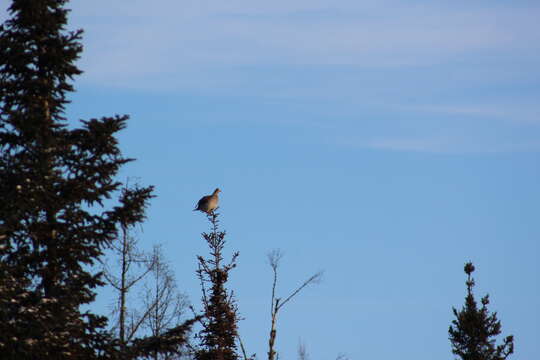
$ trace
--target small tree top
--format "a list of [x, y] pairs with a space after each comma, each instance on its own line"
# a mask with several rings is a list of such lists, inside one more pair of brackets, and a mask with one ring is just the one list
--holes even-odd
[[456, 318], [449, 328], [449, 338], [451, 342], [453, 354], [457, 355], [461, 360], [503, 360], [513, 353], [514, 346], [513, 341], [513, 336], [507, 336], [501, 345], [496, 345], [496, 338], [501, 332], [501, 324], [497, 317], [497, 312], [490, 313], [486, 306], [489, 304], [489, 295], [485, 295], [481, 300], [482, 307], [478, 307], [473, 292], [473, 288], [475, 284], [474, 279], [470, 276], [475, 269], [474, 265], [470, 262], [465, 264], [464, 270], [468, 277], [466, 282], [467, 288], [467, 293], [464, 305], [460, 311], [453, 308], [453, 312]]

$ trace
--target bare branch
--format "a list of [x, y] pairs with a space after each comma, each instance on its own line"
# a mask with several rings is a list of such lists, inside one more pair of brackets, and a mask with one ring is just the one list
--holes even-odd
[[154, 309], [156, 305], [156, 304], [151, 305], [153, 306], [148, 307], [143, 315], [138, 317], [138, 319], [132, 319], [132, 322], [130, 327], [130, 331], [127, 337], [126, 338], [127, 341], [130, 341], [147, 318]]
[[239, 342], [240, 346], [244, 359], [245, 360], [250, 360], [253, 359], [248, 357], [242, 340], [239, 334], [237, 334], [237, 338]]
[[295, 296], [299, 293], [302, 289], [311, 284], [315, 284], [319, 283], [322, 279], [323, 272], [319, 271], [308, 279], [300, 286], [294, 291], [279, 305], [278, 310], [282, 307]]
[[172, 326], [176, 326], [179, 322], [184, 310], [187, 306], [186, 296], [178, 292], [173, 274], [168, 265], [164, 260], [163, 254], [160, 246], [155, 246], [153, 250], [153, 256], [152, 279], [151, 284], [145, 285], [145, 296], [143, 300], [146, 310], [144, 317], [144, 325], [154, 336], [158, 336]]
[[267, 253], [267, 255], [268, 261], [273, 270], [276, 271], [279, 266], [279, 264], [284, 255], [284, 254], [281, 249], [274, 249]]
[[[273, 271], [273, 277], [271, 301], [271, 326], [269, 340], [268, 360], [273, 360], [279, 357], [274, 348], [277, 331], [276, 327], [277, 325], [277, 316], [281, 308], [307, 286], [311, 284], [319, 283], [322, 278], [323, 272], [321, 271], [317, 272], [305, 281], [296, 289], [283, 301], [276, 296], [276, 292], [278, 275], [277, 276], [280, 261], [284, 255], [279, 249], [275, 249], [267, 254], [268, 261]], [[307, 360], [303, 358], [302, 360]]]
[[309, 360], [309, 356], [307, 352], [305, 344], [301, 341], [300, 340], [298, 347], [298, 360]]
[[272, 286], [271, 305], [271, 314], [273, 314], [274, 309], [275, 295], [275, 291], [276, 289], [278, 276], [277, 275], [277, 271], [279, 267], [280, 260], [281, 260], [284, 254], [283, 253], [280, 249], [274, 249], [267, 254], [268, 261], [273, 271], [273, 282]]

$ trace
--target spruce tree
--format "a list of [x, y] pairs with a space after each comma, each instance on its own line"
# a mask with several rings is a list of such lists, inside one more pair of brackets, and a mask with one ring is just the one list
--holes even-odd
[[106, 117], [84, 121], [79, 128], [70, 128], [64, 114], [73, 78], [82, 72], [74, 65], [81, 51], [81, 31], [66, 32], [67, 12], [64, 0], [13, 0], [9, 9], [10, 18], [0, 28], [0, 311], [0, 352], [2, 359], [90, 359], [111, 356], [110, 339], [104, 329], [106, 319], [80, 307], [94, 301], [96, 288], [103, 285], [100, 273], [92, 270], [102, 253], [117, 236], [117, 229], [143, 220], [145, 207], [151, 195], [152, 188], [141, 188], [125, 193], [117, 206], [109, 205], [123, 184], [114, 179], [121, 166], [131, 161], [121, 155], [115, 135], [126, 126], [127, 116]]
[[203, 293], [202, 301], [204, 310], [204, 317], [201, 321], [203, 328], [198, 335], [201, 347], [195, 353], [196, 360], [238, 360], [236, 341], [238, 320], [237, 308], [233, 294], [227, 290], [225, 285], [228, 280], [230, 271], [236, 266], [236, 259], [240, 253], [234, 253], [229, 263], [224, 264], [222, 253], [225, 243], [225, 232], [219, 231], [218, 224], [218, 218], [219, 214], [212, 212], [207, 215], [211, 225], [211, 232], [202, 234], [210, 249], [210, 256], [207, 260], [201, 256], [198, 257], [199, 263], [197, 274], [200, 280]]
[[507, 336], [501, 345], [496, 345], [496, 338], [501, 332], [501, 324], [497, 317], [497, 312], [490, 313], [487, 308], [489, 301], [489, 295], [484, 296], [481, 300], [482, 306], [479, 308], [473, 294], [474, 280], [471, 275], [476, 268], [470, 262], [465, 265], [464, 270], [468, 277], [466, 282], [467, 290], [467, 294], [463, 308], [459, 311], [453, 308], [453, 312], [456, 318], [452, 323], [449, 329], [449, 337], [451, 342], [453, 354], [457, 355], [461, 360], [503, 360], [513, 353], [514, 347], [513, 340], [513, 336]]

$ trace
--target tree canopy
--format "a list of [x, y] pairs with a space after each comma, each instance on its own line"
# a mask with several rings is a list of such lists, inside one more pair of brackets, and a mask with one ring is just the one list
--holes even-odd
[[501, 345], [496, 345], [496, 338], [501, 332], [501, 324], [497, 317], [497, 313], [490, 313], [487, 307], [489, 303], [489, 295], [484, 296], [481, 300], [482, 306], [479, 308], [473, 294], [474, 280], [471, 275], [475, 269], [474, 265], [470, 262], [465, 265], [464, 270], [468, 277], [466, 282], [467, 292], [464, 305], [460, 311], [453, 308], [455, 319], [449, 329], [449, 335], [452, 346], [452, 352], [463, 360], [503, 360], [513, 353], [514, 346], [513, 341], [513, 336], [507, 336]]
[[106, 319], [89, 311], [82, 312], [81, 306], [94, 301], [96, 288], [103, 285], [101, 274], [92, 268], [117, 235], [117, 231], [122, 225], [140, 222], [145, 218], [145, 209], [152, 193], [152, 186], [134, 189], [124, 194], [116, 206], [110, 205], [123, 184], [115, 179], [120, 168], [130, 160], [121, 154], [116, 136], [126, 126], [127, 116], [102, 117], [83, 121], [80, 127], [70, 127], [64, 114], [69, 92], [73, 91], [71, 80], [82, 72], [74, 64], [83, 48], [80, 42], [82, 31], [66, 31], [67, 13], [62, 0], [14, 0], [9, 9], [11, 17], [0, 28], [0, 197], [0, 352], [13, 359], [37, 353], [44, 358], [89, 359], [112, 354], [104, 348], [112, 344], [104, 328]]

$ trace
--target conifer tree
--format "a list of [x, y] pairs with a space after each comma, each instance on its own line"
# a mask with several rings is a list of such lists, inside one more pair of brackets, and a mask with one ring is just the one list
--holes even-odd
[[461, 360], [503, 360], [513, 353], [514, 347], [513, 340], [513, 336], [507, 336], [501, 345], [496, 345], [496, 338], [501, 332], [501, 324], [497, 317], [497, 312], [490, 313], [487, 308], [489, 301], [489, 295], [484, 296], [481, 300], [482, 305], [479, 309], [473, 293], [474, 280], [471, 276], [475, 269], [474, 265], [469, 262], [465, 265], [464, 270], [468, 277], [466, 282], [467, 288], [467, 294], [463, 308], [459, 311], [453, 308], [453, 312], [456, 318], [452, 323], [449, 329], [449, 337], [451, 342], [453, 354], [457, 355]]
[[79, 128], [69, 128], [64, 114], [72, 79], [82, 72], [74, 65], [81, 51], [81, 31], [66, 32], [67, 12], [64, 0], [13, 0], [9, 9], [10, 18], [0, 28], [0, 328], [0, 353], [3, 359], [92, 359], [112, 356], [111, 340], [104, 329], [106, 319], [88, 311], [82, 312], [81, 306], [92, 302], [95, 297], [95, 289], [103, 284], [101, 274], [91, 270], [103, 251], [117, 237], [117, 228], [143, 221], [145, 207], [151, 195], [152, 187], [136, 189], [125, 194], [116, 207], [106, 207], [123, 184], [114, 179], [120, 167], [130, 161], [120, 153], [115, 134], [126, 126], [127, 115], [85, 120]]
[[202, 234], [210, 249], [210, 256], [207, 260], [201, 256], [198, 257], [199, 263], [197, 274], [200, 280], [203, 293], [202, 299], [204, 311], [204, 317], [201, 321], [203, 328], [198, 335], [202, 346], [195, 353], [195, 359], [200, 360], [238, 360], [236, 341], [238, 335], [237, 328], [238, 318], [236, 305], [233, 294], [226, 289], [225, 285], [228, 280], [229, 273], [236, 265], [236, 259], [240, 253], [234, 253], [230, 262], [226, 264], [223, 263], [222, 251], [225, 244], [225, 232], [219, 231], [218, 226], [218, 218], [219, 214], [212, 212], [207, 215], [211, 225], [211, 232]]

